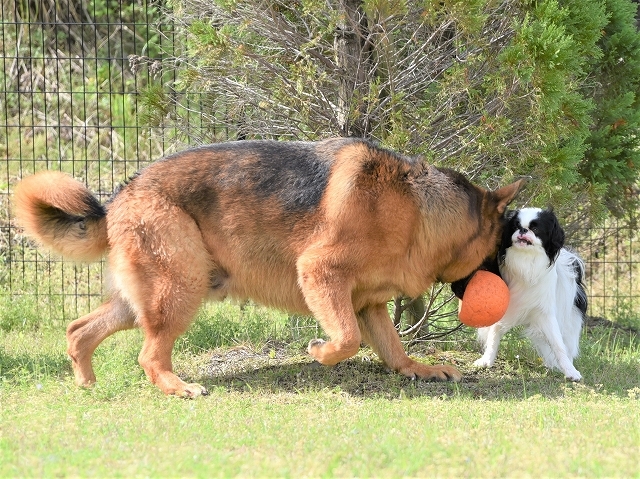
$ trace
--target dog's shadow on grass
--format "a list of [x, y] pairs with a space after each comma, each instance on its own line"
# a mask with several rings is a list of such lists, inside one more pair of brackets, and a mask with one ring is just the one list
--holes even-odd
[[[509, 362], [498, 362], [493, 369], [476, 369], [471, 362], [444, 357], [444, 361], [458, 367], [465, 377], [459, 383], [412, 380], [387, 370], [381, 362], [365, 353], [331, 367], [325, 367], [313, 362], [302, 353], [298, 355], [283, 354], [274, 349], [256, 352], [248, 348], [241, 347], [230, 350], [213, 352], [209, 365], [200, 367], [198, 377], [190, 377], [210, 389], [220, 388], [234, 392], [295, 393], [325, 392], [345, 394], [356, 397], [367, 398], [405, 399], [424, 397], [448, 399], [455, 397], [490, 400], [524, 400], [536, 395], [551, 399], [566, 396], [568, 389], [582, 388], [593, 389], [587, 382], [576, 385], [565, 380], [560, 373], [549, 371], [540, 365], [518, 364], [514, 365]], [[625, 389], [611, 388], [614, 394], [626, 394]], [[595, 389], [602, 391], [603, 385], [598, 385]]]
[[[585, 377], [582, 383], [574, 384], [566, 381], [560, 373], [547, 370], [536, 360], [526, 355], [520, 360], [500, 358], [492, 369], [478, 369], [473, 366], [473, 361], [478, 355], [478, 351], [433, 352], [429, 354], [418, 353], [413, 356], [424, 362], [446, 363], [456, 366], [463, 374], [463, 381], [455, 383], [412, 380], [387, 370], [371, 351], [364, 348], [357, 356], [332, 367], [326, 367], [312, 362], [303, 347], [293, 348], [289, 345], [271, 343], [260, 349], [244, 346], [221, 349], [199, 355], [195, 364], [190, 361], [174, 361], [177, 374], [189, 381], [197, 381], [212, 390], [217, 389], [239, 392], [259, 392], [267, 394], [330, 393], [344, 394], [361, 398], [384, 398], [388, 399], [429, 397], [445, 399], [455, 397], [490, 400], [525, 400], [537, 395], [550, 399], [564, 397], [572, 391], [612, 395], [626, 398], [638, 387], [637, 380], [639, 369], [636, 359], [610, 361], [599, 354], [586, 348], [576, 365]], [[0, 348], [0, 376], [2, 380], [24, 382], [47, 376], [66, 380], [73, 376], [69, 360], [64, 353], [38, 351], [32, 353], [10, 354]], [[132, 377], [140, 375], [140, 381], [146, 381], [136, 364], [137, 348], [133, 347], [109, 361], [121, 368], [113, 371], [115, 365], [106, 364], [103, 371], [97, 371], [99, 385], [104, 379], [105, 371], [111, 371], [113, 381], [124, 381], [121, 365], [123, 361], [130, 365]], [[102, 352], [95, 362], [98, 367], [113, 355], [113, 350]]]

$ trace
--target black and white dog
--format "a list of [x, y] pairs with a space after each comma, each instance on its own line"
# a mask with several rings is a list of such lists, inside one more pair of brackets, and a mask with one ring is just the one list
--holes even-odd
[[578, 355], [580, 334], [587, 307], [587, 299], [583, 283], [584, 263], [578, 255], [564, 247], [564, 233], [553, 211], [536, 208], [526, 208], [509, 212], [497, 258], [499, 273], [510, 289], [510, 302], [504, 317], [496, 324], [478, 330], [478, 338], [484, 350], [484, 355], [473, 364], [480, 367], [489, 367], [493, 365], [497, 356], [499, 342], [506, 332], [516, 326], [524, 326], [524, 333], [532, 342], [548, 368], [559, 369], [569, 380], [580, 381], [582, 376], [573, 364], [573, 359]]

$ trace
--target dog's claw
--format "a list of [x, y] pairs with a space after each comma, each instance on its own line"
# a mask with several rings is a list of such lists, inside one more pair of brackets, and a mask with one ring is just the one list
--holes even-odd
[[397, 371], [413, 380], [418, 379], [422, 379], [429, 382], [442, 381], [458, 382], [462, 379], [462, 375], [455, 367], [444, 365], [429, 366], [413, 361], [409, 367], [403, 368]]
[[177, 391], [175, 394], [176, 396], [187, 399], [191, 399], [196, 398], [200, 396], [205, 396], [209, 395], [208, 390], [204, 387], [196, 383], [191, 384], [187, 384], [185, 388], [181, 391]]
[[325, 344], [326, 341], [322, 339], [317, 338], [310, 340], [310, 341], [308, 345], [308, 350], [310, 350], [315, 346], [320, 346], [324, 344]]

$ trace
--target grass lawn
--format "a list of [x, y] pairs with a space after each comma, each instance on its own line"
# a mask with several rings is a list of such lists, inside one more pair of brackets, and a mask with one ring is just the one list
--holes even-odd
[[[576, 363], [586, 380], [579, 384], [565, 382], [564, 377], [541, 366], [529, 344], [516, 333], [507, 336], [495, 369], [478, 371], [471, 364], [478, 354], [470, 331], [464, 331], [451, 341], [426, 344], [409, 350], [414, 357], [426, 362], [446, 362], [456, 364], [466, 377], [459, 385], [411, 381], [386, 371], [370, 350], [363, 348], [356, 357], [331, 369], [313, 365], [303, 350], [308, 337], [291, 337], [289, 332], [271, 333], [277, 340], [260, 340], [241, 328], [242, 319], [263, 337], [270, 336], [261, 316], [276, 324], [284, 317], [265, 310], [240, 311], [224, 305], [225, 314], [203, 315], [177, 346], [174, 358], [177, 373], [206, 385], [211, 394], [193, 401], [166, 397], [147, 381], [136, 361], [142, 339], [138, 330], [116, 334], [97, 349], [94, 362], [99, 383], [90, 390], [75, 388], [65, 351], [64, 324], [11, 323], [0, 332], [0, 477], [105, 476], [114, 477], [209, 476], [331, 477], [336, 476], [505, 477], [640, 477], [640, 342], [637, 332], [608, 327], [588, 328], [582, 338], [582, 354]], [[238, 344], [224, 338], [225, 330], [244, 341]]]

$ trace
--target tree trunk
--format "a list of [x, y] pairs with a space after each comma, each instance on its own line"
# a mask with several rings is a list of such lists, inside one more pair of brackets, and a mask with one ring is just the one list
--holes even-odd
[[336, 31], [334, 45], [336, 53], [336, 62], [339, 68], [339, 77], [338, 102], [336, 115], [342, 135], [364, 137], [367, 133], [365, 112], [362, 98], [368, 89], [366, 84], [367, 80], [366, 56], [364, 50], [366, 35], [366, 18], [362, 8], [362, 0], [340, 0], [341, 18]]

